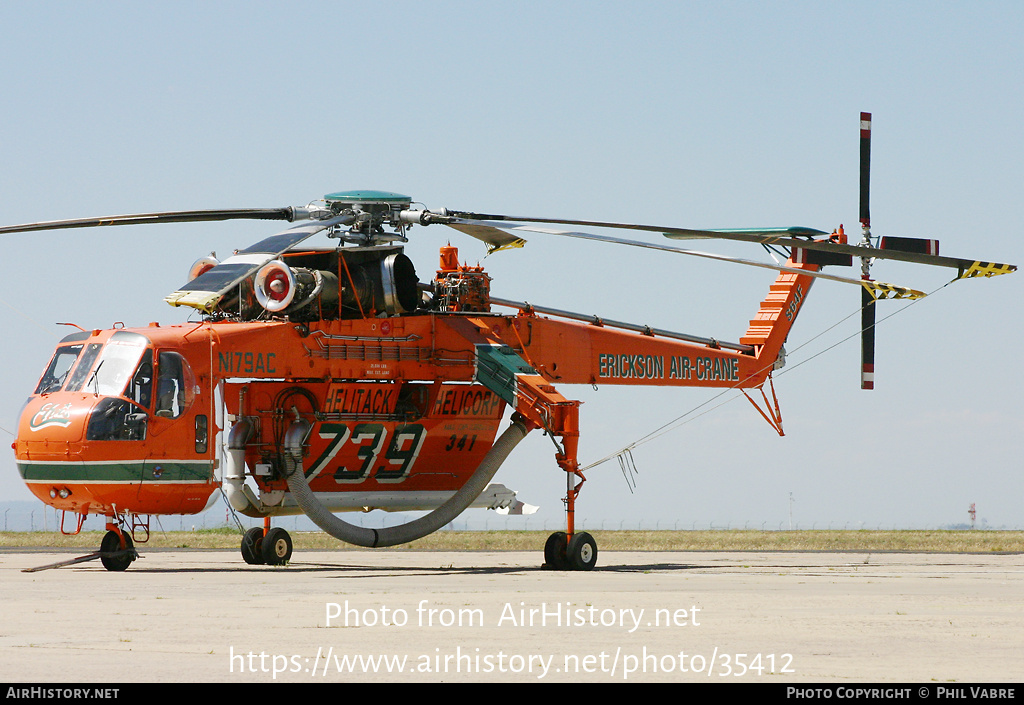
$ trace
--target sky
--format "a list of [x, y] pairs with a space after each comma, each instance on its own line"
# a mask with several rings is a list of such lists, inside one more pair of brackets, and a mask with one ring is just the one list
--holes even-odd
[[[873, 113], [871, 204], [873, 234], [939, 238], [943, 255], [1022, 264], [1024, 251], [1016, 221], [1024, 185], [1024, 141], [1021, 136], [1024, 5], [1018, 2], [639, 2], [125, 2], [0, 3], [0, 224], [166, 210], [298, 206], [343, 189], [378, 189], [404, 193], [430, 208], [705, 228], [800, 225], [857, 234], [859, 112]], [[950, 284], [948, 271], [881, 261], [871, 271], [880, 280], [936, 292], [918, 303], [880, 302], [875, 391], [859, 389], [858, 289], [825, 281], [814, 284], [787, 344], [788, 364], [775, 379], [786, 435], [779, 437], [741, 395], [636, 387], [564, 387], [561, 393], [582, 401], [580, 459], [584, 465], [620, 450], [679, 417], [685, 422], [633, 450], [635, 488], [614, 461], [589, 469], [576, 514], [587, 528], [628, 528], [931, 528], [966, 523], [973, 502], [980, 526], [1024, 528], [1022, 375], [1012, 356], [1022, 348], [1022, 274]], [[278, 231], [273, 223], [235, 222], [56, 231], [3, 236], [4, 285], [0, 289], [0, 436], [12, 440], [20, 409], [70, 321], [86, 329], [182, 322], [188, 315], [161, 300], [185, 281], [192, 261], [213, 251], [223, 255]], [[768, 271], [656, 252], [534, 235], [525, 248], [486, 256], [481, 244], [445, 227], [414, 228], [407, 248], [423, 281], [433, 276], [439, 246], [452, 242], [464, 260], [487, 267], [495, 296], [725, 340], [738, 341], [775, 276]], [[521, 444], [495, 477], [541, 510], [529, 521], [558, 528], [565, 484], [548, 439], [535, 432]], [[0, 501], [31, 500], [9, 451], [0, 455]], [[749, 258], [762, 257], [758, 247], [703, 241], [686, 246]]]

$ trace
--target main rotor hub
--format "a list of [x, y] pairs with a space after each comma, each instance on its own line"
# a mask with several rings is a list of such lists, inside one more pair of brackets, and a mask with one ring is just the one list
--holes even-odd
[[383, 226], [387, 224], [396, 229], [400, 235], [397, 239], [404, 240], [403, 232], [405, 225], [400, 219], [399, 214], [411, 206], [411, 197], [391, 192], [370, 190], [356, 190], [327, 194], [324, 198], [333, 214], [338, 215], [348, 212], [356, 214], [358, 219], [350, 225], [350, 233], [357, 234], [363, 238], [365, 244], [373, 244], [377, 241], [393, 240], [397, 238], [385, 236]]
[[355, 190], [328, 194], [324, 197], [332, 211], [336, 213], [341, 213], [348, 210], [370, 214], [374, 220], [393, 220], [401, 210], [408, 209], [412, 202], [411, 197], [391, 192], [370, 190]]

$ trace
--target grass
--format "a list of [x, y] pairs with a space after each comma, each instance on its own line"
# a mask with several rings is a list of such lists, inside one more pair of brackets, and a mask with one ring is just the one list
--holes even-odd
[[[934, 530], [912, 531], [839, 530], [801, 531], [716, 530], [700, 531], [592, 531], [601, 551], [820, 551], [974, 553], [1024, 552], [1024, 531]], [[396, 548], [410, 550], [533, 551], [542, 549], [549, 531], [440, 531], [424, 538]], [[151, 548], [222, 549], [238, 550], [242, 536], [236, 529], [223, 528], [188, 531], [154, 533], [145, 545]], [[73, 548], [98, 549], [103, 533], [89, 531], [72, 537], [52, 532], [0, 532], [0, 548]], [[355, 548], [319, 532], [292, 532], [295, 550], [351, 550]]]

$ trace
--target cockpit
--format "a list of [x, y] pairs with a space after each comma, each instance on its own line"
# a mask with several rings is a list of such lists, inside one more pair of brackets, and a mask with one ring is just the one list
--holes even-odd
[[86, 441], [125, 440], [145, 440], [149, 417], [175, 419], [184, 414], [194, 400], [196, 381], [190, 366], [181, 354], [172, 350], [155, 350], [150, 340], [142, 334], [122, 330], [114, 332], [104, 341], [87, 332], [72, 334], [61, 341], [34, 392], [37, 396], [46, 396], [62, 392], [79, 393], [100, 398], [90, 412], [86, 430]]

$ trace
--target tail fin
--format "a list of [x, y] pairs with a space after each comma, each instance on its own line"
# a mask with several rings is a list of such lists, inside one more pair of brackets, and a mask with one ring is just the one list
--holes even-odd
[[[768, 373], [778, 357], [814, 280], [814, 277], [786, 272], [781, 272], [771, 286], [767, 297], [763, 300], [755, 318], [751, 320], [746, 334], [740, 338], [740, 343], [755, 346], [757, 359], [765, 363], [764, 374]], [[798, 264], [791, 259], [785, 266], [817, 273], [821, 266], [815, 264]]]

